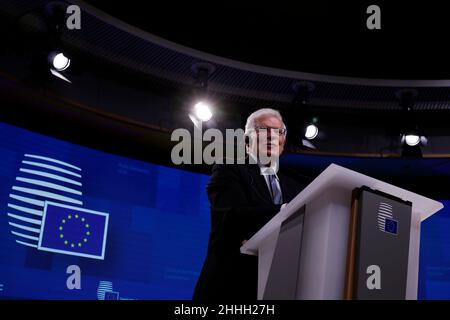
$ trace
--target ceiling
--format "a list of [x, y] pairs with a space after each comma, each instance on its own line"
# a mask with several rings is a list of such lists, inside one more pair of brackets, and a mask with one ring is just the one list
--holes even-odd
[[[323, 107], [359, 110], [401, 110], [396, 94], [400, 89], [415, 88], [418, 94], [414, 108], [421, 111], [450, 110], [450, 66], [447, 62], [448, 50], [445, 41], [450, 25], [443, 8], [409, 4], [405, 6], [381, 5], [382, 30], [368, 30], [365, 25], [367, 14], [365, 4], [354, 5], [323, 1], [296, 2], [296, 5], [262, 5], [219, 3], [213, 6], [196, 2], [188, 3], [166, 2], [149, 6], [141, 1], [130, 0], [124, 5], [120, 2], [93, 0], [82, 1], [72, 0], [82, 8], [82, 29], [75, 31], [63, 30], [61, 40], [71, 53], [98, 58], [101, 64], [108, 62], [142, 75], [150, 76], [171, 87], [184, 88], [193, 84], [193, 64], [207, 62], [213, 67], [208, 82], [208, 88], [211, 93], [240, 103], [256, 106], [264, 105], [287, 109], [293, 100], [295, 83], [313, 83], [310, 104], [318, 108]], [[36, 22], [38, 12], [53, 1], [33, 0], [15, 0], [2, 3], [0, 10], [17, 21], [32, 14]]]
[[102, 0], [87, 0], [86, 2], [127, 23], [150, 33], [185, 46], [220, 56], [253, 64], [304, 72], [354, 77], [390, 79], [441, 79], [450, 78], [450, 67], [447, 61], [448, 51], [445, 45], [445, 40], [450, 29], [450, 20], [443, 4], [437, 5], [410, 2], [406, 5], [391, 3], [380, 4], [381, 12], [381, 30], [368, 30], [366, 26], [367, 8], [372, 2], [363, 1], [359, 3], [316, 0], [312, 1], [297, 1], [290, 3], [219, 2], [214, 4], [202, 2], [162, 2], [150, 6], [139, 0], [126, 1], [127, 5], [117, 2]]
[[[450, 74], [445, 43], [448, 24], [444, 9], [411, 5], [400, 7], [382, 5], [382, 30], [366, 30], [366, 5], [345, 5], [321, 1], [301, 2], [295, 6], [256, 6], [225, 3], [206, 6], [195, 3], [168, 3], [146, 6], [140, 1], [117, 2], [89, 0], [83, 1], [73, 0], [82, 10], [82, 30], [61, 30], [61, 42], [73, 61], [68, 73], [73, 72], [74, 81], [69, 90], [59, 83], [52, 87], [38, 80], [31, 84], [59, 96], [88, 104], [86, 108], [100, 113], [100, 101], [114, 116], [120, 113], [121, 119], [132, 119], [127, 93], [139, 87], [134, 106], [139, 109], [140, 125], [153, 126], [142, 119], [152, 120], [167, 131], [177, 118], [186, 118], [184, 110], [171, 111], [171, 116], [160, 122], [156, 112], [167, 111], [176, 105], [172, 100], [160, 108], [144, 109], [157, 86], [165, 98], [177, 97], [183, 103], [186, 98], [179, 93], [193, 87], [195, 73], [192, 67], [199, 63], [207, 63], [213, 67], [208, 80], [208, 92], [217, 100], [222, 115], [233, 115], [232, 123], [224, 122], [226, 127], [239, 127], [239, 121], [255, 109], [264, 106], [280, 109], [286, 118], [298, 122], [291, 111], [299, 109], [309, 117], [316, 117], [327, 136], [317, 143], [318, 151], [328, 152], [368, 154], [397, 154], [399, 122], [403, 115], [397, 94], [400, 89], [413, 88], [418, 92], [414, 107], [432, 139], [424, 153], [448, 156], [450, 147], [447, 121], [450, 109]], [[9, 69], [20, 80], [24, 75], [17, 71], [27, 65], [26, 59], [48, 38], [43, 11], [55, 1], [41, 0], [5, 0], [0, 3], [0, 31], [15, 44], [25, 42], [28, 46], [24, 55], [12, 54], [18, 69], [8, 62], [3, 62], [4, 73]], [[310, 103], [303, 109], [293, 106], [294, 84], [312, 84]], [[107, 80], [114, 85], [115, 98], [105, 89]], [[47, 67], [48, 48], [41, 48], [45, 56], [38, 59]], [[27, 24], [28, 34], [17, 32]], [[34, 37], [32, 45], [26, 42]]]

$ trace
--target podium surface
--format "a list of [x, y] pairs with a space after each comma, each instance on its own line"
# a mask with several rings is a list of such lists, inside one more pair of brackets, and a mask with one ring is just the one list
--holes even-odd
[[[266, 287], [271, 269], [277, 242], [288, 241], [279, 238], [280, 228], [303, 208], [307, 213], [302, 221], [301, 250], [298, 263], [299, 271], [297, 278], [285, 283], [289, 288], [292, 282], [296, 282], [292, 288], [289, 297], [293, 299], [342, 299], [345, 285], [346, 265], [352, 191], [356, 188], [365, 187], [388, 194], [400, 199], [411, 203], [411, 223], [408, 262], [406, 295], [406, 299], [417, 299], [417, 294], [420, 239], [420, 223], [441, 209], [443, 205], [439, 202], [379, 180], [337, 165], [332, 163], [312, 182], [277, 214], [241, 247], [241, 253], [258, 256], [258, 299], [263, 299]], [[297, 239], [295, 233], [291, 232], [290, 241]], [[272, 299], [277, 298], [277, 293], [268, 296]], [[283, 279], [278, 277], [277, 282], [283, 284]], [[282, 299], [287, 297], [280, 295]]]

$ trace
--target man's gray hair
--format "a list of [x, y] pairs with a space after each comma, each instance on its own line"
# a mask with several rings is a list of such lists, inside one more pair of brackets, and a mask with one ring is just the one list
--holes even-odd
[[245, 132], [246, 136], [252, 129], [255, 129], [255, 125], [256, 119], [257, 119], [263, 116], [273, 116], [277, 118], [282, 122], [283, 122], [283, 127], [286, 128], [286, 127], [282, 118], [281, 114], [277, 110], [269, 108], [262, 108], [252, 113], [247, 119], [245, 127]]

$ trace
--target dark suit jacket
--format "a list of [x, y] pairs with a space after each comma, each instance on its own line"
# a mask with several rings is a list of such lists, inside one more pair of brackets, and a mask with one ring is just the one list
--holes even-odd
[[[257, 257], [241, 254], [240, 249], [243, 240], [249, 239], [280, 210], [281, 205], [274, 205], [268, 188], [257, 164], [241, 164], [239, 165], [214, 165], [207, 191], [211, 207], [211, 229], [206, 258], [194, 292], [193, 300], [200, 302], [221, 302], [229, 300], [257, 300]], [[284, 203], [291, 201], [310, 181], [301, 178], [293, 172], [280, 168], [277, 174], [279, 179]]]

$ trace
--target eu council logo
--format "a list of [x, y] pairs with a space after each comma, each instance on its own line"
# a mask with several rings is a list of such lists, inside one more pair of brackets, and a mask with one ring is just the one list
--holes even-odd
[[45, 251], [97, 259], [104, 259], [109, 215], [105, 213], [83, 208], [82, 177], [82, 169], [72, 164], [57, 159], [35, 154], [25, 154], [10, 193], [7, 214], [10, 219], [11, 232], [17, 244]]
[[378, 208], [378, 226], [380, 230], [380, 231], [394, 235], [398, 235], [398, 221], [394, 219], [393, 211], [393, 207], [391, 204], [384, 202], [380, 202]]

